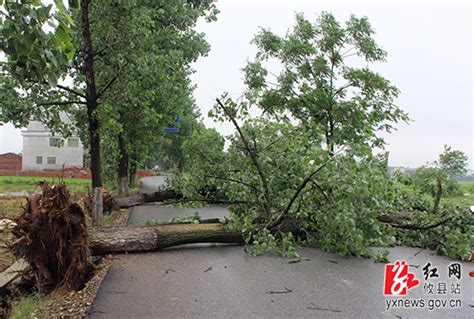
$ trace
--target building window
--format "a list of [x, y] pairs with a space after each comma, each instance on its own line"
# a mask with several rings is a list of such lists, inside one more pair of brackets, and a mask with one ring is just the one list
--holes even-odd
[[47, 164], [56, 164], [56, 157], [47, 157]]
[[43, 159], [42, 156], [37, 156], [36, 159], [36, 164], [42, 164], [43, 163]]
[[79, 147], [79, 139], [77, 138], [69, 138], [68, 141], [68, 147]]
[[51, 142], [49, 143], [51, 147], [59, 147], [60, 145], [60, 138], [52, 137], [51, 137], [49, 141]]

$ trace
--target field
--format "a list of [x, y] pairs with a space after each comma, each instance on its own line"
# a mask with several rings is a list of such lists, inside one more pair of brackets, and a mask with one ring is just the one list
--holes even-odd
[[474, 181], [457, 181], [459, 184], [463, 193], [471, 193], [471, 195], [474, 195]]
[[461, 189], [461, 193], [464, 195], [453, 196], [447, 197], [442, 199], [442, 201], [452, 203], [464, 208], [469, 208], [470, 206], [474, 206], [474, 181], [458, 181], [458, 184], [459, 182]]
[[87, 192], [90, 188], [90, 180], [86, 179], [80, 179], [66, 178], [62, 179], [56, 178], [39, 177], [17, 176], [0, 176], [0, 193], [4, 193], [21, 192], [33, 193], [39, 189], [38, 182], [45, 181], [50, 183], [64, 181], [67, 185], [69, 190], [73, 193], [82, 193]]

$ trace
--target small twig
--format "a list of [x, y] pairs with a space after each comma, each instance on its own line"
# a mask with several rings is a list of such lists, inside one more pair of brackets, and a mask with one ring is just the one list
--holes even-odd
[[63, 90], [73, 94], [82, 98], [86, 99], [86, 95], [79, 92], [71, 88], [58, 84], [57, 83], [56, 87]]
[[97, 99], [101, 98], [104, 93], [110, 88], [113, 83], [117, 80], [118, 76], [116, 74], [98, 93], [97, 95]]
[[211, 266], [205, 270], [204, 273], [209, 271], [212, 270], [212, 266]]
[[306, 186], [313, 178], [318, 172], [328, 164], [329, 160], [322, 164], [310, 174], [300, 183], [285, 209], [282, 213], [277, 219], [273, 221], [269, 221], [266, 226], [267, 230], [273, 228], [277, 226], [282, 222], [284, 218], [288, 216], [289, 213], [292, 206], [300, 194]]
[[36, 104], [36, 106], [51, 106], [55, 105], [58, 106], [63, 105], [80, 104], [86, 105], [86, 102], [80, 101], [55, 101], [51, 102], [45, 102]]
[[328, 311], [339, 313], [341, 312], [341, 310], [326, 308], [319, 307], [317, 306], [312, 302], [311, 303], [312, 307], [308, 307], [307, 309], [315, 310]]
[[416, 256], [424, 250], [422, 249], [421, 249], [415, 253], [414, 256]]
[[403, 225], [404, 224], [387, 223], [391, 226], [395, 228], [407, 229], [412, 230], [427, 230], [438, 227], [446, 223], [455, 217], [453, 216], [450, 217], [445, 219], [440, 221], [440, 222], [433, 224], [418, 225], [414, 224], [407, 224]]
[[285, 286], [284, 288], [286, 289], [283, 291], [269, 291], [266, 293], [271, 294], [281, 294], [290, 293], [294, 291], [290, 289]]
[[320, 185], [313, 180], [311, 182], [314, 187], [321, 193], [327, 202], [331, 205], [335, 204], [334, 203], [332, 200]]

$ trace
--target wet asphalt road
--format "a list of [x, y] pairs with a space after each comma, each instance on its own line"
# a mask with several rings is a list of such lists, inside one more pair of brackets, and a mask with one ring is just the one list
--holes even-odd
[[[389, 260], [405, 259], [410, 266], [410, 270], [422, 283], [410, 290], [407, 297], [385, 298], [383, 294], [384, 274], [385, 265], [361, 258], [345, 257], [323, 252], [318, 249], [300, 248], [301, 262], [291, 263], [286, 259], [271, 255], [252, 257], [245, 254], [243, 247], [228, 245], [205, 245], [201, 244], [170, 248], [160, 252], [118, 256], [104, 282], [92, 308], [91, 318], [474, 318], [474, 278], [468, 277], [468, 272], [474, 270], [474, 264], [462, 263], [461, 295], [450, 294], [449, 284], [459, 282], [447, 276], [447, 268], [454, 260], [414, 248], [397, 247], [390, 250]], [[183, 209], [145, 205], [134, 209], [129, 224], [142, 225], [149, 219], [167, 220], [171, 217], [193, 214], [197, 209]], [[427, 299], [460, 299], [462, 307], [431, 310], [399, 308], [387, 310], [387, 300], [392, 299], [423, 299], [428, 303]], [[425, 295], [423, 291], [423, 267], [428, 260], [437, 267], [440, 277], [432, 281], [437, 286], [439, 282], [447, 282], [448, 295]], [[212, 207], [198, 210], [205, 218], [218, 217], [226, 213], [223, 207]], [[148, 179], [147, 183], [152, 183], [157, 180]]]

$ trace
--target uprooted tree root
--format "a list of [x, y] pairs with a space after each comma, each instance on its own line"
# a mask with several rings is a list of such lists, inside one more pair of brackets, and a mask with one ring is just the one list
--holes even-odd
[[72, 290], [76, 291], [82, 288], [87, 278], [90, 261], [90, 253], [88, 245], [87, 231], [84, 212], [79, 205], [71, 202], [69, 192], [64, 184], [51, 185], [47, 183], [42, 183], [42, 193], [31, 196], [28, 200], [24, 213], [15, 220], [17, 226], [12, 230], [16, 240], [12, 243], [12, 250], [17, 257], [23, 258], [30, 264], [39, 291], [46, 292], [64, 293]]
[[[117, 210], [121, 208], [122, 207], [118, 206], [111, 194], [106, 190], [102, 187], [103, 208], [103, 212], [105, 213], [109, 213], [115, 210]], [[92, 194], [88, 193], [88, 194], [84, 196], [79, 200], [82, 201], [82, 206], [85, 212], [88, 216], [92, 217]]]

